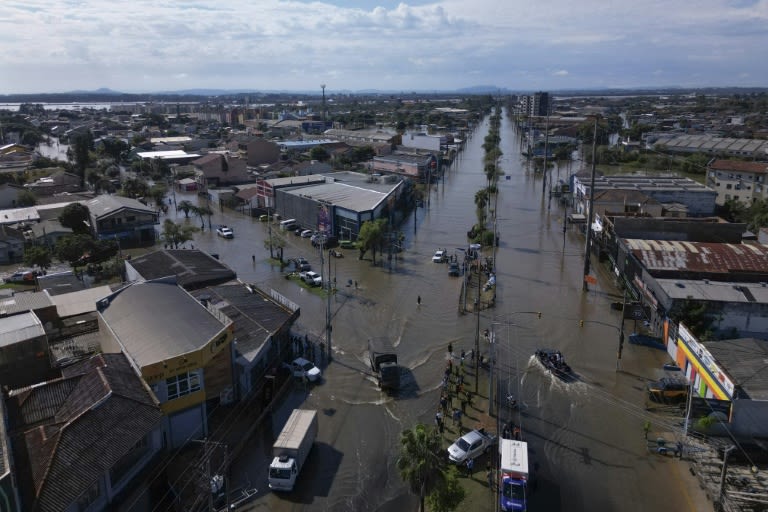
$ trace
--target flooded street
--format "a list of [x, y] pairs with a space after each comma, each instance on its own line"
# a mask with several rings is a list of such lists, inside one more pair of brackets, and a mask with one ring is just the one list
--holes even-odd
[[[499, 387], [518, 396], [524, 407], [513, 419], [520, 423], [538, 473], [539, 485], [530, 502], [531, 510], [694, 510], [677, 474], [680, 465], [648, 455], [642, 430], [646, 419], [653, 420], [644, 409], [644, 384], [667, 359], [662, 351], [626, 344], [619, 372], [616, 362], [620, 316], [609, 304], [621, 298], [610, 273], [598, 267], [599, 284], [582, 293], [584, 237], [574, 228], [563, 233], [564, 208], [554, 199], [542, 198], [542, 176], [526, 170], [511, 122], [503, 116], [501, 130], [502, 168], [506, 176], [499, 181], [497, 306], [480, 313], [480, 328], [496, 331]], [[239, 459], [233, 468], [234, 485], [248, 480], [260, 493], [251, 510], [414, 510], [417, 502], [400, 479], [395, 464], [401, 431], [419, 422], [432, 424], [449, 342], [456, 351], [473, 349], [477, 329], [475, 314], [458, 314], [462, 278], [448, 277], [447, 265], [431, 263], [431, 255], [440, 247], [451, 253], [467, 245], [466, 232], [475, 221], [474, 193], [484, 185], [482, 142], [489, 126], [486, 119], [433, 191], [428, 208], [421, 208], [402, 225], [407, 249], [390, 262], [377, 253], [384, 265], [372, 266], [370, 252], [362, 262], [352, 250], [331, 261], [331, 272], [340, 290], [332, 299], [334, 361], [324, 369], [324, 382], [305, 393], [296, 392], [275, 416], [275, 435], [294, 406], [321, 410], [319, 441], [301, 474], [296, 492], [284, 497], [271, 494], [266, 485], [266, 464], [273, 434], [253, 442], [253, 455]], [[274, 288], [301, 306], [298, 329], [320, 337], [325, 333], [325, 300], [284, 278], [279, 268], [269, 263], [263, 241], [268, 225], [230, 211], [216, 211], [211, 223], [233, 226], [236, 238], [224, 241], [209, 230], [196, 234], [195, 247], [217, 254], [244, 280], [267, 290]], [[393, 398], [379, 391], [369, 372], [366, 357], [367, 339], [372, 336], [390, 336], [397, 347], [400, 363], [407, 367], [404, 389]], [[578, 375], [578, 382], [564, 383], [544, 372], [531, 356], [539, 346], [559, 349]], [[285, 258], [305, 256], [317, 271], [321, 257], [307, 240], [288, 234]], [[176, 200], [197, 200], [197, 196], [176, 194]], [[494, 496], [489, 494], [486, 510], [494, 510]], [[481, 336], [481, 352], [488, 353], [489, 345]], [[502, 419], [512, 419], [510, 410], [502, 409]], [[329, 272], [327, 258], [321, 274]], [[199, 227], [200, 219], [188, 220]]]

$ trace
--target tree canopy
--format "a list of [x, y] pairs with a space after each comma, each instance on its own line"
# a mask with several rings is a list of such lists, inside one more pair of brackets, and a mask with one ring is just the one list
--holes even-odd
[[172, 248], [177, 249], [185, 243], [194, 239], [194, 233], [200, 230], [194, 226], [176, 224], [172, 219], [165, 219], [161, 236], [164, 241]]
[[62, 226], [72, 229], [73, 233], [80, 234], [85, 234], [90, 233], [90, 212], [87, 206], [76, 202], [67, 205], [59, 216], [58, 219]]
[[445, 475], [444, 471], [446, 463], [444, 457], [441, 437], [433, 427], [429, 427], [423, 424], [417, 424], [414, 428], [402, 431], [400, 441], [400, 453], [396, 464], [401, 477], [409, 486], [411, 492], [419, 496], [420, 511], [424, 512], [425, 498], [435, 490], [444, 485]]

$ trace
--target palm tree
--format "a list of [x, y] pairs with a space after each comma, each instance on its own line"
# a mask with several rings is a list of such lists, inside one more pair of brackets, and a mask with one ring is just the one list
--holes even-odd
[[183, 211], [185, 215], [185, 218], [189, 218], [189, 214], [191, 211], [194, 212], [195, 206], [191, 202], [187, 200], [183, 200], [178, 203], [177, 207], [177, 211]]
[[446, 462], [443, 456], [441, 437], [434, 428], [418, 423], [413, 429], [407, 429], [402, 432], [400, 454], [397, 460], [397, 465], [401, 478], [408, 483], [411, 491], [419, 496], [420, 512], [425, 512], [425, 497], [445, 480], [445, 470]]

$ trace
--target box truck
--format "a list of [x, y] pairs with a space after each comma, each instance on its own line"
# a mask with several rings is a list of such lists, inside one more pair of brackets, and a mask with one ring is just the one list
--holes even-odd
[[499, 446], [501, 463], [500, 472], [500, 505], [502, 511], [526, 511], [528, 498], [534, 484], [529, 468], [528, 451], [526, 442], [508, 439], [501, 439]]
[[313, 445], [318, 432], [317, 411], [296, 409], [292, 413], [273, 445], [273, 457], [269, 470], [269, 476], [268, 480], [270, 489], [277, 491], [291, 491]]

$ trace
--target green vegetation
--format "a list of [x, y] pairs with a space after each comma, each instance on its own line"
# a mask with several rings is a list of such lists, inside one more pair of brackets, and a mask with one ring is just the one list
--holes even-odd
[[420, 511], [425, 512], [425, 501], [429, 495], [433, 510], [446, 511], [454, 510], [464, 498], [464, 491], [459, 486], [456, 473], [449, 470], [442, 445], [442, 438], [435, 428], [418, 423], [415, 427], [402, 431], [400, 441], [400, 453], [396, 464], [401, 477], [408, 485], [412, 493], [419, 496]]

